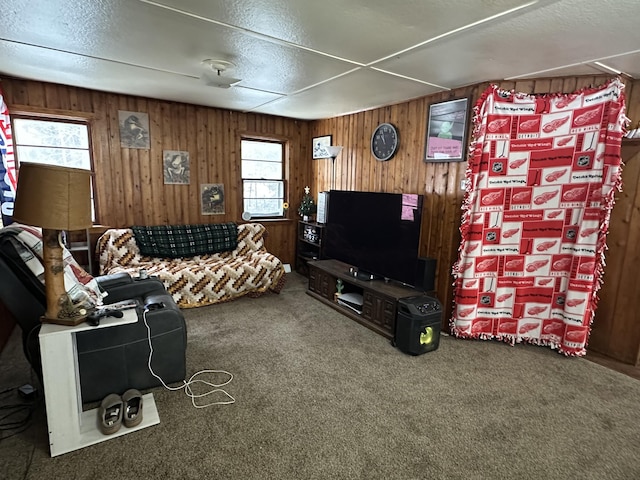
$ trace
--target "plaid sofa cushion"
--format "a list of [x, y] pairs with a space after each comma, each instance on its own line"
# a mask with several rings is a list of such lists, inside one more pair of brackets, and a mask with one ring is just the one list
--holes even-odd
[[136, 242], [142, 255], [151, 257], [170, 258], [177, 258], [190, 257], [234, 250], [237, 246], [238, 236], [238, 225], [232, 221], [227, 223], [188, 225], [131, 226]]

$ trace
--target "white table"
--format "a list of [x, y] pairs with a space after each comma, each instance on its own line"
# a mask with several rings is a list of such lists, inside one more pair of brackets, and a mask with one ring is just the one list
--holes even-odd
[[[122, 318], [105, 317], [100, 320], [100, 325], [96, 327], [83, 323], [76, 326], [65, 326], [47, 323], [43, 323], [39, 334], [45, 399], [51, 457], [56, 456], [142, 429], [160, 422], [153, 394], [143, 395], [143, 420], [138, 426], [130, 428], [123, 426], [116, 433], [109, 435], [103, 435], [99, 428], [98, 408], [83, 412], [79, 376], [76, 333], [86, 330], [108, 328], [120, 324], [134, 323], [138, 320], [136, 310], [125, 310]], [[124, 392], [112, 392], [120, 395]]]

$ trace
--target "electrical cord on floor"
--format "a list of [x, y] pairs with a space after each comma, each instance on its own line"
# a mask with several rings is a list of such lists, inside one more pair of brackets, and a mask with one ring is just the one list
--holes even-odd
[[[37, 397], [35, 400], [22, 403], [13, 403], [5, 405], [0, 405], [0, 412], [8, 412], [0, 417], [0, 441], [5, 440], [22, 432], [30, 427], [32, 418], [37, 406]], [[18, 387], [11, 387], [0, 392], [0, 395], [18, 390]], [[5, 432], [12, 432], [6, 436]]]
[[[160, 381], [165, 388], [171, 391], [176, 391], [184, 389], [186, 395], [191, 398], [194, 408], [204, 408], [215, 405], [229, 405], [235, 403], [235, 398], [219, 387], [227, 386], [233, 379], [233, 375], [227, 371], [221, 370], [202, 370], [192, 375], [186, 383], [183, 379], [183, 384], [177, 387], [169, 387], [160, 376], [155, 373], [152, 367], [153, 346], [151, 339], [151, 331], [146, 318], [149, 309], [145, 308], [143, 312], [143, 320], [148, 332], [148, 342], [150, 350], [148, 361], [148, 367], [151, 374]], [[228, 380], [223, 383], [218, 384], [195, 378], [206, 373], [213, 374], [224, 374], [228, 376]], [[219, 392], [223, 393], [229, 400], [217, 401], [200, 405], [196, 403], [196, 399], [202, 398]], [[195, 394], [192, 389], [193, 384], [203, 384], [213, 388], [201, 394]]]

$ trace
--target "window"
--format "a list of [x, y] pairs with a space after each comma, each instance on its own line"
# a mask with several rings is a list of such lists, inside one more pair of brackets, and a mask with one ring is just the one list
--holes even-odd
[[[41, 119], [18, 117], [13, 118], [14, 145], [19, 173], [19, 164], [29, 162], [92, 170], [92, 162], [89, 138], [89, 128], [87, 123], [78, 121], [69, 121], [49, 119]], [[95, 221], [94, 191], [94, 183], [92, 178], [91, 194], [92, 210], [92, 220]]]
[[283, 205], [285, 196], [284, 187], [284, 157], [285, 143], [277, 141], [242, 139], [241, 144], [241, 153], [242, 163], [241, 172], [243, 184], [243, 210], [250, 213], [252, 217], [284, 217]]

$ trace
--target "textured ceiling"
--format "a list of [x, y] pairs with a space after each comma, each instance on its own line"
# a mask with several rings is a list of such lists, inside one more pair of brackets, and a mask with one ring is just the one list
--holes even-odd
[[[0, 0], [0, 74], [113, 92], [304, 119], [326, 118], [373, 108], [489, 80], [611, 73], [610, 68], [640, 79], [640, 2], [636, 0], [401, 0], [228, 0]], [[229, 89], [209, 86], [200, 79], [206, 73], [215, 78], [216, 74], [202, 65], [204, 59], [224, 60], [234, 65], [220, 75], [241, 80]]]

